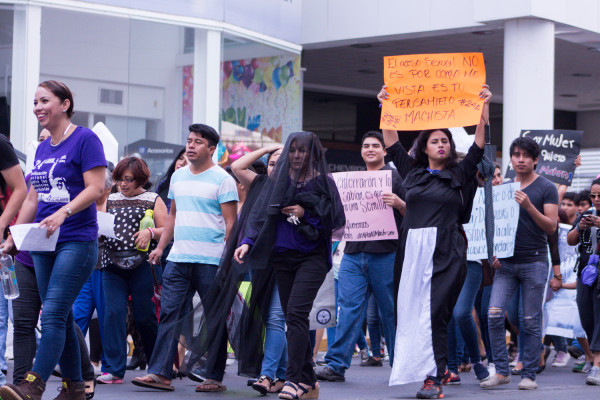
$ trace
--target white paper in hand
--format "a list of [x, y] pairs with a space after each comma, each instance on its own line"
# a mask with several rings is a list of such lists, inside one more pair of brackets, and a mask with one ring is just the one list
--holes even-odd
[[115, 216], [109, 213], [98, 211], [97, 216], [98, 225], [99, 227], [98, 236], [103, 236], [112, 238], [117, 239], [114, 229], [114, 222]]
[[48, 239], [46, 236], [47, 232], [47, 228], [40, 228], [38, 223], [32, 223], [30, 224], [23, 224], [11, 226], [10, 229], [16, 248], [20, 251], [53, 251], [55, 250], [60, 231], [59, 227]]

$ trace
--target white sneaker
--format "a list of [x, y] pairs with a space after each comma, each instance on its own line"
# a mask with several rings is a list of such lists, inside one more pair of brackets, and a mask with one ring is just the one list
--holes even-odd
[[519, 360], [519, 354], [518, 352], [512, 362], [509, 363], [510, 368], [511, 367], [515, 367], [517, 364]]
[[510, 383], [511, 377], [509, 376], [504, 377], [500, 375], [496, 374], [494, 374], [488, 379], [480, 383], [480, 387], [483, 388], [490, 388], [495, 387], [501, 385]]
[[586, 373], [586, 374], [591, 370], [592, 366], [592, 362], [588, 362], [584, 363], [587, 364], [583, 367], [582, 372], [582, 373]]
[[496, 374], [496, 372], [495, 363], [489, 363], [487, 367], [490, 374], [490, 376], [492, 376]]
[[591, 385], [596, 385], [596, 386], [600, 385], [600, 368], [596, 366], [593, 366], [590, 370], [586, 378], [586, 384]]
[[572, 357], [566, 352], [558, 351], [560, 352], [557, 352], [556, 356], [552, 364], [552, 367], [565, 367], [570, 359]]
[[518, 389], [521, 390], [533, 390], [538, 388], [537, 382], [536, 381], [529, 378], [523, 378], [519, 384], [518, 385]]
[[365, 348], [360, 351], [361, 362], [362, 361], [367, 361], [369, 357], [369, 353], [367, 348]]

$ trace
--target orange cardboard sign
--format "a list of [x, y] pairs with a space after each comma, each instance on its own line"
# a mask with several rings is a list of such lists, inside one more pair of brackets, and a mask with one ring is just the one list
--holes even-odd
[[444, 54], [428, 54], [393, 56], [384, 57], [384, 80], [390, 97], [383, 102], [380, 124], [380, 128], [400, 131], [434, 129], [475, 125], [479, 123], [484, 103], [478, 94], [486, 80], [483, 53], [446, 53]]

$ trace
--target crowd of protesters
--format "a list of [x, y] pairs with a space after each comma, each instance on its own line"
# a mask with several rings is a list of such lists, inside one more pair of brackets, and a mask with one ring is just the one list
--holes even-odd
[[[132, 384], [154, 390], [175, 391], [174, 378], [185, 377], [197, 382], [196, 392], [222, 392], [231, 344], [240, 374], [254, 379], [248, 384], [259, 394], [277, 393], [280, 399], [318, 399], [321, 381], [342, 382], [355, 354], [361, 355], [360, 367], [391, 366], [390, 385], [424, 381], [417, 398], [444, 398], [443, 386], [461, 384], [461, 373], [473, 372], [483, 389], [511, 383], [511, 376], [520, 376], [519, 390], [537, 389], [536, 376], [545, 369], [552, 345], [556, 352], [553, 367], [566, 367], [571, 356], [579, 359], [572, 371], [585, 374], [586, 384], [600, 386], [600, 287], [598, 273], [600, 178], [593, 181], [588, 191], [573, 193], [565, 186], [557, 186], [535, 172], [541, 149], [528, 137], [513, 140], [508, 156], [516, 173], [515, 199], [520, 208], [513, 257], [467, 262], [467, 244], [462, 225], [469, 222], [475, 191], [488, 178], [495, 185], [503, 184], [502, 171], [497, 163], [492, 176], [484, 177], [477, 167], [482, 161], [492, 93], [485, 84], [479, 92], [484, 107], [472, 147], [459, 155], [449, 129], [423, 130], [408, 153], [402, 146], [395, 131], [369, 131], [362, 136], [360, 153], [367, 171], [390, 171], [392, 191], [382, 194], [382, 202], [393, 210], [398, 240], [340, 241], [334, 238], [346, 223], [343, 204], [329, 171], [320, 141], [313, 132], [292, 132], [284, 145], [272, 145], [244, 155], [224, 170], [212, 160], [220, 138], [215, 128], [202, 124], [190, 125], [187, 141], [153, 191], [152, 176], [144, 159], [130, 154], [114, 165], [106, 161], [101, 141], [92, 130], [71, 123], [75, 103], [68, 87], [59, 81], [44, 81], [35, 91], [34, 112], [42, 129], [32, 172], [24, 176], [10, 141], [0, 134], [0, 229], [2, 254], [13, 254], [20, 296], [12, 301], [14, 336], [13, 383], [6, 383], [7, 365], [4, 356], [9, 315], [8, 301], [0, 296], [0, 399], [41, 400], [50, 374], [63, 378], [57, 399], [92, 399], [98, 384], [123, 384], [126, 370], [147, 369], [147, 374], [133, 379]], [[309, 314], [324, 280], [333, 267], [337, 324], [327, 330], [327, 351], [323, 358], [316, 357], [322, 333], [309, 330]], [[18, 251], [8, 228], [13, 224], [35, 223], [58, 237], [55, 251]], [[553, 316], [551, 297], [567, 299], [577, 311], [571, 337], [544, 334], [547, 319]], [[98, 212], [114, 217], [114, 235], [98, 235]], [[383, 103], [389, 98], [385, 85], [376, 98]], [[136, 350], [127, 365], [130, 334]], [[151, 216], [152, 226], [140, 228], [140, 221]], [[36, 333], [39, 317], [42, 335]]]

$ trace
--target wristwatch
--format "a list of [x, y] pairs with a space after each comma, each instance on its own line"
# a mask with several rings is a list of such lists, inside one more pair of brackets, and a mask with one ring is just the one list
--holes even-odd
[[72, 215], [72, 211], [69, 207], [65, 206], [62, 207], [66, 210], [67, 214], [67, 218], [68, 217]]
[[554, 274], [554, 278], [560, 280], [562, 280], [562, 274]]

